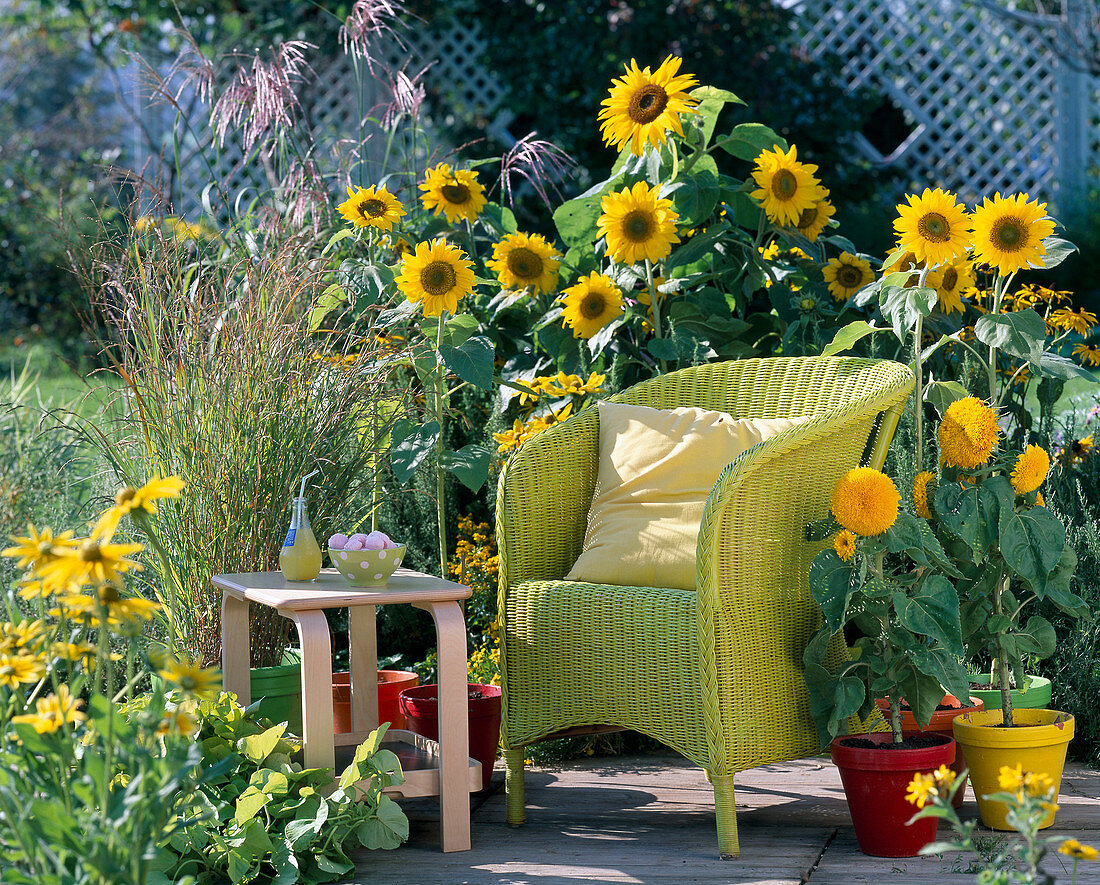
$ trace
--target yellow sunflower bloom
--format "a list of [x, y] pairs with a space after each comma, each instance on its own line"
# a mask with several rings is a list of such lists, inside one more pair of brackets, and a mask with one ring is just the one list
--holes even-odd
[[28, 524], [28, 536], [9, 536], [15, 545], [0, 551], [0, 555], [7, 557], [19, 557], [17, 567], [35, 569], [59, 555], [72, 550], [74, 544], [72, 531], [67, 531], [54, 537], [51, 529], [45, 528], [40, 532], [36, 530], [33, 524]]
[[1031, 202], [1026, 194], [1003, 197], [998, 193], [991, 201], [988, 197], [972, 213], [974, 257], [977, 262], [996, 269], [1003, 275], [1025, 268], [1041, 266], [1046, 250], [1042, 240], [1054, 233], [1055, 222], [1046, 216], [1046, 203]]
[[648, 66], [640, 70], [634, 58], [627, 66], [623, 77], [613, 81], [608, 97], [602, 101], [599, 116], [604, 143], [620, 149], [629, 143], [633, 154], [640, 157], [647, 143], [657, 147], [666, 141], [666, 133], [670, 129], [683, 137], [680, 114], [697, 113], [696, 101], [685, 92], [699, 83], [691, 74], [677, 74], [683, 59], [669, 55], [654, 73]]
[[1072, 355], [1079, 357], [1082, 363], [1094, 366], [1100, 366], [1100, 346], [1097, 346], [1084, 343], [1079, 343], [1072, 350]]
[[851, 470], [836, 483], [832, 495], [832, 513], [841, 526], [858, 535], [866, 537], [878, 535], [890, 528], [896, 521], [899, 510], [900, 494], [891, 479], [873, 468], [862, 467]]
[[466, 220], [472, 222], [477, 218], [487, 201], [484, 195], [484, 189], [477, 179], [476, 173], [470, 170], [452, 170], [448, 163], [441, 163], [427, 171], [425, 182], [418, 186], [424, 193], [420, 196], [425, 209], [434, 210], [434, 215], [444, 214], [448, 222], [453, 224], [457, 220]]
[[[828, 200], [823, 198], [807, 208], [801, 211], [797, 220], [793, 226], [803, 236], [811, 242], [815, 242], [828, 224], [830, 218], [834, 215], [836, 210]], [[826, 197], [829, 192], [824, 188]]]
[[907, 788], [905, 799], [920, 810], [938, 794], [935, 776], [931, 774], [921, 773], [915, 773]]
[[875, 278], [868, 261], [845, 251], [837, 258], [830, 259], [822, 270], [823, 277], [835, 300], [842, 302], [846, 301]]
[[1079, 841], [1073, 838], [1069, 838], [1062, 842], [1057, 851], [1062, 854], [1072, 857], [1076, 860], [1097, 861], [1100, 857], [1100, 852], [1094, 847], [1080, 843]]
[[44, 637], [45, 631], [45, 625], [41, 618], [33, 621], [23, 620], [17, 623], [9, 622], [0, 622], [0, 652], [9, 653], [37, 653]]
[[929, 505], [928, 488], [930, 482], [936, 477], [932, 471], [922, 471], [915, 476], [913, 491], [913, 498], [917, 515], [927, 520], [931, 520], [933, 516]]
[[177, 709], [166, 714], [156, 729], [156, 735], [163, 737], [173, 733], [183, 736], [188, 736], [195, 730], [196, 726], [195, 720], [188, 714]]
[[1037, 490], [1047, 476], [1050, 466], [1050, 458], [1047, 452], [1040, 446], [1031, 444], [1019, 455], [1011, 475], [1011, 483], [1018, 496]]
[[937, 292], [939, 309], [946, 314], [956, 312], [962, 314], [966, 311], [962, 299], [963, 293], [975, 287], [976, 281], [974, 269], [971, 262], [964, 258], [955, 260], [948, 264], [930, 271], [926, 279], [926, 285]]
[[142, 544], [115, 544], [93, 537], [81, 541], [79, 546], [43, 565], [37, 570], [36, 575], [44, 584], [57, 588], [98, 584], [120, 581], [122, 574], [129, 570], [141, 570], [141, 564], [128, 558], [144, 549]]
[[1071, 464], [1075, 464], [1081, 461], [1091, 453], [1095, 445], [1093, 435], [1091, 434], [1082, 438], [1073, 441], [1069, 447], [1068, 452], [1070, 458]]
[[857, 536], [851, 531], [844, 529], [837, 533], [833, 541], [834, 550], [842, 561], [850, 561], [855, 552]]
[[45, 663], [39, 658], [26, 655], [20, 655], [0, 654], [0, 687], [5, 687], [9, 689], [16, 689], [22, 684], [32, 684], [38, 682], [46, 673]]
[[179, 476], [162, 477], [154, 476], [140, 488], [125, 487], [116, 493], [114, 506], [109, 509], [100, 517], [92, 531], [92, 538], [110, 539], [122, 517], [140, 511], [152, 514], [157, 513], [154, 501], [166, 498], [178, 498], [185, 484]]
[[493, 432], [494, 439], [498, 444], [498, 452], [502, 453], [511, 450], [519, 445], [523, 435], [523, 424], [519, 418], [515, 419], [511, 428], [503, 432]]
[[536, 292], [545, 293], [553, 291], [557, 284], [561, 254], [540, 235], [516, 233], [507, 235], [493, 245], [493, 258], [487, 261], [488, 266], [493, 269], [503, 287], [514, 290], [532, 289]]
[[1096, 314], [1083, 309], [1075, 310], [1064, 308], [1059, 308], [1051, 312], [1047, 319], [1048, 326], [1060, 330], [1075, 332], [1083, 337], [1087, 337], [1091, 333], [1098, 323], [1098, 318]]
[[561, 302], [564, 306], [563, 313], [563, 320], [573, 331], [575, 337], [589, 339], [623, 313], [622, 291], [606, 276], [597, 272], [591, 272], [587, 277], [583, 277], [574, 285], [564, 290]]
[[793, 145], [785, 152], [777, 146], [771, 151], [765, 150], [758, 154], [752, 176], [759, 188], [750, 195], [761, 204], [768, 219], [777, 224], [792, 227], [797, 226], [803, 212], [816, 206], [827, 197], [828, 192], [814, 175], [818, 169], [817, 165], [800, 163], [797, 159], [797, 148]]
[[681, 241], [674, 230], [679, 217], [672, 207], [671, 200], [659, 198], [659, 186], [650, 187], [644, 182], [636, 182], [632, 188], [604, 196], [601, 202], [602, 213], [597, 222], [599, 235], [606, 237], [608, 252], [613, 260], [620, 263], [632, 264], [647, 260], [655, 263], [670, 254], [672, 245]]
[[199, 696], [212, 696], [220, 689], [220, 673], [215, 668], [203, 668], [195, 662], [185, 657], [167, 662], [158, 672], [171, 689], [178, 688], [187, 694]]
[[938, 189], [926, 189], [919, 197], [911, 194], [906, 196], [908, 202], [897, 205], [898, 216], [893, 223], [900, 247], [913, 252], [917, 260], [935, 266], [965, 255], [970, 242], [971, 222], [964, 208], [958, 204], [955, 194]]
[[445, 311], [452, 314], [456, 312], [459, 300], [473, 292], [475, 276], [465, 252], [441, 239], [437, 239], [430, 243], [424, 242], [417, 244], [415, 251], [404, 259], [401, 273], [396, 280], [397, 287], [409, 301], [421, 303], [424, 316], [438, 316]]
[[13, 716], [11, 722], [29, 724], [40, 734], [56, 732], [67, 724], [72, 725], [85, 721], [88, 717], [78, 709], [83, 705], [83, 701], [73, 697], [67, 685], [61, 685], [56, 693], [36, 700], [36, 713]]
[[383, 186], [363, 188], [353, 188], [350, 184], [347, 188], [348, 199], [338, 206], [339, 214], [357, 228], [377, 228], [384, 231], [391, 231], [407, 212], [398, 199]]
[[971, 469], [983, 465], [988, 461], [1000, 433], [995, 412], [980, 400], [974, 397], [966, 397], [952, 403], [945, 412], [938, 433], [941, 463], [947, 466]]

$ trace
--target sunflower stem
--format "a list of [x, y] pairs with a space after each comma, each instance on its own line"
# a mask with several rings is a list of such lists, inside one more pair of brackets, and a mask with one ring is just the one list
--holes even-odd
[[[1004, 727], [1013, 728], [1013, 711], [1010, 684], [1008, 657], [1003, 640], [1004, 636], [1002, 632], [995, 634], [997, 675], [1001, 695], [1002, 721]], [[1005, 576], [998, 581], [994, 593], [993, 605], [994, 615], [1003, 615], [1003, 594], [1008, 587], [1009, 578]]]
[[[653, 319], [654, 333], [654, 337], [658, 339], [662, 338], [662, 330], [657, 292], [654, 282], [653, 268], [649, 259], [645, 259], [646, 279]], [[667, 370], [666, 362], [662, 359], [658, 359], [658, 365], [661, 373], [664, 374]]]
[[[923, 314], [918, 312], [913, 334], [913, 370], [915, 379], [914, 398], [915, 444], [915, 468], [918, 475], [923, 469], [923, 374], [921, 346], [923, 331]], [[921, 271], [918, 283], [918, 288], [923, 288], [925, 284], [929, 270], [927, 264]]]
[[436, 476], [436, 502], [440, 565], [440, 576], [446, 578], [447, 543], [445, 517], [445, 472], [442, 460], [444, 448], [444, 366], [440, 355], [443, 342], [443, 334], [447, 313], [444, 309], [440, 314], [437, 331], [436, 346], [437, 368], [433, 376], [433, 403], [436, 420], [439, 426], [439, 433], [435, 446]]

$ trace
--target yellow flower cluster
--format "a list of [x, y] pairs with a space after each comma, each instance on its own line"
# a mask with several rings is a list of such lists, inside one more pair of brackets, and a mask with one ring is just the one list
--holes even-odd
[[1100, 857], [1100, 853], [1095, 847], [1083, 844], [1073, 838], [1068, 838], [1057, 849], [1059, 853], [1072, 857], [1076, 860], [1097, 861]]
[[945, 412], [939, 428], [940, 461], [944, 466], [971, 469], [984, 465], [989, 459], [1000, 433], [995, 412], [975, 397], [966, 397], [953, 402]]
[[941, 765], [936, 771], [929, 773], [916, 773], [907, 788], [906, 800], [920, 809], [937, 797], [945, 798], [956, 779], [956, 773], [945, 765]]
[[1026, 795], [1037, 797], [1046, 797], [1053, 790], [1055, 785], [1053, 779], [1045, 773], [1024, 771], [1021, 763], [1014, 768], [1007, 766], [1002, 766], [999, 771], [998, 778], [999, 790], [1015, 793], [1019, 801], [1023, 800]]
[[555, 424], [565, 420], [572, 412], [572, 404], [567, 404], [564, 408], [555, 413], [533, 417], [524, 422], [517, 418], [509, 430], [493, 434], [495, 440], [498, 444], [498, 452], [506, 452], [518, 447], [528, 440], [544, 431]]
[[489, 525], [485, 523], [475, 524], [471, 516], [467, 515], [460, 518], [458, 525], [458, 538], [454, 557], [448, 563], [449, 576], [464, 583], [472, 589], [495, 589], [499, 570], [499, 558], [496, 542]]
[[559, 371], [556, 375], [538, 376], [523, 384], [535, 393], [519, 393], [520, 406], [534, 406], [543, 395], [550, 398], [559, 398], [567, 396], [583, 396], [600, 394], [607, 374], [591, 372], [586, 380], [576, 374], [569, 374]]

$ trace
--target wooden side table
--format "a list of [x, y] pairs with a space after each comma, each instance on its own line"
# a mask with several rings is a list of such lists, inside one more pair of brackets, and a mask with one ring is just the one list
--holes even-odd
[[[354, 588], [334, 569], [324, 569], [315, 582], [290, 582], [279, 571], [214, 576], [211, 583], [222, 591], [222, 663], [224, 688], [235, 693], [243, 707], [251, 703], [250, 672], [249, 602], [269, 606], [296, 624], [302, 653], [303, 754], [305, 767], [335, 767], [335, 745], [360, 744], [378, 724], [376, 606], [405, 603], [432, 613], [437, 633], [440, 726], [437, 770], [406, 773], [407, 782], [393, 790], [404, 795], [440, 795], [442, 850], [446, 852], [470, 849], [469, 792], [480, 787], [481, 765], [469, 759], [466, 632], [460, 601], [470, 598], [471, 590], [463, 585], [406, 569], [398, 569], [383, 588]], [[352, 733], [333, 735], [331, 640], [325, 609], [348, 608], [352, 715]], [[387, 737], [404, 734], [419, 747], [424, 743], [405, 732], [388, 732]]]

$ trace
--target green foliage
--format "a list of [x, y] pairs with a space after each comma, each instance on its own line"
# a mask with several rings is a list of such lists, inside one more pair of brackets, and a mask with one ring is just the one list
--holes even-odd
[[200, 725], [196, 746], [201, 747], [204, 776], [197, 790], [185, 798], [171, 824], [173, 832], [162, 845], [152, 883], [173, 883], [188, 875], [196, 885], [269, 881], [282, 884], [330, 882], [347, 876], [355, 866], [346, 852], [356, 845], [371, 849], [398, 847], [408, 836], [408, 822], [398, 805], [382, 791], [404, 781], [398, 757], [380, 745], [388, 725], [381, 726], [359, 747], [331, 793], [325, 789], [333, 777], [328, 769], [304, 769], [291, 758], [301, 748], [285, 735], [286, 724], [272, 725], [237, 705], [232, 695], [222, 693], [217, 699], [200, 701], [197, 711]]

